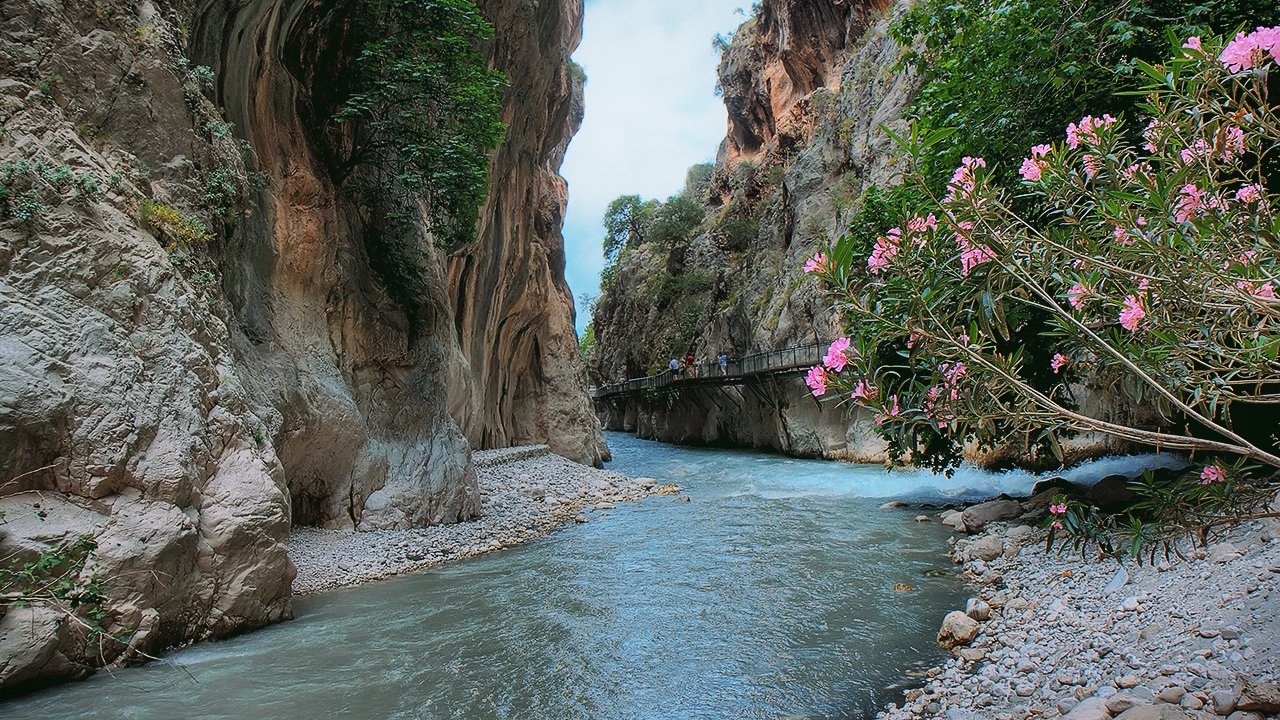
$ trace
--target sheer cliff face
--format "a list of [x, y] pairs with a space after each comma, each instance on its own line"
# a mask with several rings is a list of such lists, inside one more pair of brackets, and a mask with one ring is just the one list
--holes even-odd
[[448, 273], [454, 325], [465, 361], [456, 367], [457, 381], [450, 384], [450, 407], [473, 447], [484, 448], [545, 442], [562, 455], [583, 463], [597, 464], [608, 455], [584, 389], [587, 381], [577, 350], [572, 296], [564, 280], [565, 255], [561, 230], [567, 195], [566, 182], [557, 174], [569, 141], [582, 121], [582, 75], [568, 60], [581, 38], [582, 3], [577, 1], [487, 0], [477, 3], [498, 32], [490, 55], [509, 79], [504, 118], [509, 127], [508, 141], [493, 158], [492, 187], [474, 247], [450, 259]]
[[[580, 87], [566, 60], [580, 33], [581, 1], [496, 0], [480, 3], [498, 31], [490, 56], [512, 78], [505, 108], [512, 135], [493, 160], [494, 185], [476, 243], [455, 257], [443, 257], [422, 237], [431, 278], [410, 322], [369, 268], [359, 210], [329, 176], [317, 149], [327, 73], [350, 58], [345, 36], [354, 4], [338, 0], [145, 1], [8, 0], [0, 5], [0, 172], [9, 191], [0, 210], [0, 481], [0, 556], [32, 557], [85, 533], [96, 538], [82, 577], [96, 572], [107, 581], [107, 631], [133, 633], [132, 645], [99, 644], [57, 610], [37, 605], [0, 614], [0, 690], [71, 676], [118, 657], [288, 618], [292, 569], [283, 546], [291, 523], [374, 529], [457, 521], [476, 515], [479, 505], [469, 444], [546, 441], [577, 460], [598, 461], [604, 449], [581, 388], [559, 229], [565, 190], [555, 171], [578, 119]], [[229, 214], [214, 208], [227, 192], [241, 196]], [[209, 239], [174, 236], [202, 225]]]
[[787, 148], [808, 140], [812, 130], [812, 119], [801, 104], [822, 87], [833, 93], [840, 92], [845, 51], [862, 36], [888, 3], [884, 0], [776, 0], [762, 3], [759, 13], [739, 30], [740, 35], [722, 57], [720, 78], [729, 124], [721, 161], [732, 165], [744, 159], [757, 160], [780, 142]]
[[[764, 0], [758, 13], [740, 28], [722, 58], [718, 74], [730, 120], [706, 196], [706, 218], [688, 241], [669, 248], [650, 244], [628, 249], [618, 264], [615, 283], [601, 295], [594, 320], [597, 344], [594, 372], [599, 380], [656, 369], [664, 358], [652, 356], [653, 350], [712, 358], [723, 352], [736, 356], [808, 342], [837, 331], [826, 301], [799, 269], [844, 223], [869, 185], [895, 181], [890, 137], [878, 127], [902, 128], [904, 110], [918, 87], [916, 78], [895, 68], [903, 51], [887, 33], [891, 20], [907, 6], [878, 0]], [[765, 395], [729, 392], [670, 405], [666, 402], [600, 409], [609, 427], [636, 431], [644, 436], [680, 442], [733, 442], [799, 454], [871, 460], [882, 459], [883, 445], [865, 422], [837, 408], [816, 408], [798, 383]], [[674, 267], [684, 275], [666, 281], [673, 285], [702, 287], [693, 303], [696, 317], [675, 316], [654, 305], [651, 288], [661, 287]], [[682, 326], [695, 328], [690, 342], [671, 330]]]

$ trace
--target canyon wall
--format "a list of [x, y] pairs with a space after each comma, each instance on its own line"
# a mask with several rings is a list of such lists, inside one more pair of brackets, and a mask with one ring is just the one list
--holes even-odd
[[[831, 338], [838, 328], [814, 282], [799, 272], [803, 262], [840, 230], [867, 186], [895, 181], [890, 139], [879, 127], [903, 128], [903, 112], [918, 88], [918, 79], [897, 67], [903, 51], [887, 32], [890, 22], [907, 4], [888, 5], [878, 0], [764, 0], [758, 13], [738, 30], [722, 57], [718, 76], [728, 114], [728, 129], [707, 187], [699, 195], [707, 216], [688, 241], [668, 248], [649, 243], [624, 250], [603, 291], [593, 319], [597, 344], [592, 370], [597, 381], [647, 374], [665, 367], [665, 359], [690, 352], [708, 361], [725, 352], [734, 357]], [[680, 402], [667, 409], [639, 404], [629, 412], [596, 404], [608, 429], [633, 429], [643, 437], [673, 441], [731, 443], [814, 456], [882, 461], [885, 447], [866, 418], [853, 418], [844, 407], [817, 407], [797, 378], [788, 392], [766, 396], [735, 388], [721, 395], [702, 393], [700, 403]], [[682, 288], [684, 299], [661, 297], [664, 283]]]
[[360, 5], [342, 0], [156, 1], [10, 0], [0, 5], [0, 264], [0, 479], [0, 557], [24, 562], [85, 537], [75, 554], [80, 584], [101, 578], [100, 627], [80, 623], [65, 601], [0, 607], [0, 691], [13, 692], [190, 640], [236, 632], [289, 617], [293, 569], [283, 546], [292, 523], [371, 530], [453, 522], [476, 516], [479, 500], [470, 448], [545, 441], [567, 457], [596, 463], [607, 453], [583, 392], [560, 234], [566, 187], [556, 172], [581, 113], [581, 79], [567, 60], [580, 35], [581, 1], [490, 0], [478, 3], [498, 33], [485, 50], [510, 81], [503, 103], [511, 134], [492, 159], [493, 186], [475, 242], [449, 255], [419, 232], [429, 282], [410, 308], [392, 298], [372, 267], [360, 209], [323, 161], [324, 125], [332, 112], [332, 72], [351, 60], [350, 29]]

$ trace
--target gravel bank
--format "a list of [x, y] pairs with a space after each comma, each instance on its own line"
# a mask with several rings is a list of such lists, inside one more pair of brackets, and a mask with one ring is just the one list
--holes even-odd
[[952, 720], [992, 720], [1065, 717], [1071, 720], [1205, 720], [1228, 717], [1232, 720], [1261, 720], [1280, 711], [1280, 598], [1280, 523], [1271, 520], [1244, 525], [1190, 558], [1139, 567], [1127, 562], [1122, 572], [1114, 561], [1083, 561], [1078, 554], [1044, 551], [1044, 531], [996, 523], [984, 535], [956, 540], [952, 553], [975, 583], [976, 597], [944, 621], [939, 643], [955, 644], [952, 660], [929, 671], [925, 687], [907, 692], [904, 705], [887, 709], [878, 716], [886, 720], [945, 718]]
[[289, 540], [288, 551], [299, 572], [293, 586], [295, 595], [305, 595], [419, 570], [450, 560], [478, 555], [543, 536], [572, 520], [587, 521], [586, 511], [611, 509], [613, 503], [638, 499], [651, 494], [675, 492], [674, 486], [659, 486], [652, 478], [635, 478], [574, 463], [550, 452], [546, 446], [530, 446], [473, 453], [482, 497], [480, 518], [459, 524], [410, 530], [362, 532], [296, 527]]

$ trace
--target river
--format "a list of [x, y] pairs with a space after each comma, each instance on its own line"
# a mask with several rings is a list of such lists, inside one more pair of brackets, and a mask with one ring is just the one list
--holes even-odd
[[681, 448], [610, 433], [614, 470], [679, 483], [692, 500], [662, 495], [626, 505], [528, 544], [417, 574], [295, 600], [296, 620], [228, 640], [199, 644], [143, 667], [114, 671], [0, 706], [0, 717], [10, 720], [93, 718], [326, 719], [617, 719], [866, 718], [893, 696], [892, 686], [942, 657], [933, 640], [942, 614], [963, 605], [967, 589], [944, 554], [948, 534], [938, 522], [916, 523], [913, 510], [880, 510], [887, 497], [976, 497], [1029, 489], [1034, 476], [963, 471], [951, 479], [841, 463], [792, 459], [747, 451]]

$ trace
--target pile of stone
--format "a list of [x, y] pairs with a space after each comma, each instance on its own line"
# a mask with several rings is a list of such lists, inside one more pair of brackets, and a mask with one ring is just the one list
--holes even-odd
[[638, 499], [653, 494], [671, 494], [674, 486], [660, 486], [654, 478], [635, 478], [574, 463], [550, 452], [546, 446], [531, 446], [473, 453], [482, 499], [480, 518], [468, 522], [419, 529], [364, 532], [297, 527], [288, 541], [289, 555], [299, 570], [293, 586], [295, 594], [308, 594], [415, 571], [450, 560], [491, 552], [545, 535], [569, 521], [588, 522], [590, 513], [614, 509], [614, 503]]
[[906, 692], [904, 704], [888, 708], [879, 716], [888, 720], [947, 718], [951, 720], [994, 720], [1062, 717], [1071, 720], [1264, 720], [1280, 711], [1280, 520], [1245, 522], [1206, 548], [1190, 548], [1188, 558], [1158, 556], [1154, 565], [1123, 564], [1058, 548], [1047, 552], [1045, 531], [1015, 522], [1029, 513], [1027, 502], [999, 500], [942, 514], [943, 523], [979, 534], [953, 538], [952, 554], [978, 589], [965, 608], [946, 615], [937, 642], [953, 656], [944, 664], [929, 671], [926, 686]]

